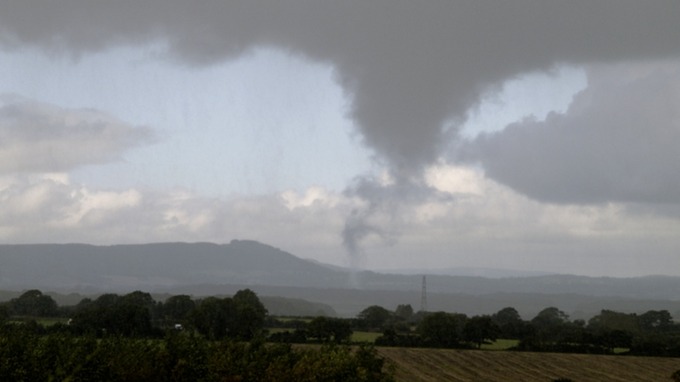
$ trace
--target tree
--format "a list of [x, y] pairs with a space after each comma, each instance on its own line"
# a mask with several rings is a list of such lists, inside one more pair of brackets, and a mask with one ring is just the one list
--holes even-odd
[[600, 334], [599, 339], [600, 344], [607, 349], [612, 352], [613, 352], [615, 348], [631, 348], [633, 341], [633, 336], [630, 332], [618, 330], [611, 330]]
[[672, 316], [670, 314], [667, 310], [661, 310], [659, 311], [651, 310], [643, 314], [638, 317], [638, 321], [641, 329], [648, 332], [662, 332], [672, 328], [673, 324]]
[[187, 323], [209, 339], [218, 340], [227, 337], [249, 340], [262, 332], [266, 318], [267, 310], [253, 291], [247, 289], [238, 291], [232, 298], [224, 298], [210, 297], [198, 302], [196, 306], [188, 315]]
[[588, 328], [597, 333], [601, 333], [614, 330], [632, 333], [639, 333], [639, 326], [637, 314], [630, 314], [617, 312], [609, 310], [601, 310], [600, 314], [593, 317], [588, 321]]
[[35, 289], [24, 292], [20, 297], [9, 300], [9, 307], [12, 313], [18, 315], [38, 317], [50, 317], [58, 315], [58, 307], [55, 301], [49, 296], [43, 294], [40, 290]]
[[92, 302], [82, 301], [78, 305], [76, 312], [72, 318], [71, 325], [79, 330], [84, 332], [105, 333], [127, 336], [147, 336], [153, 334], [153, 327], [151, 321], [151, 310], [155, 303], [149, 294], [137, 291], [121, 297], [115, 294], [106, 294], [102, 295]]
[[149, 311], [146, 307], [134, 304], [124, 300], [115, 305], [107, 312], [109, 317], [109, 329], [111, 332], [125, 336], [146, 336], [152, 333], [151, 315]]
[[183, 322], [188, 316], [191, 311], [197, 306], [190, 296], [186, 295], [177, 295], [169, 297], [162, 305], [162, 312], [165, 319], [177, 322]]
[[512, 307], [506, 307], [491, 316], [491, 318], [495, 324], [499, 327], [500, 331], [499, 335], [505, 338], [519, 339], [526, 334], [526, 323], [521, 318], [517, 310]]
[[348, 341], [352, 334], [351, 327], [349, 321], [337, 318], [330, 318], [322, 316], [319, 316], [310, 321], [307, 326], [307, 336], [310, 338], [315, 338], [320, 342], [334, 342], [338, 343]]
[[399, 304], [395, 310], [395, 316], [405, 321], [409, 321], [413, 318], [414, 311], [411, 305], [409, 304]]
[[257, 296], [253, 291], [249, 289], [239, 290], [232, 298], [235, 308], [236, 317], [235, 317], [232, 335], [238, 339], [248, 340], [258, 335], [262, 332], [267, 313], [266, 309]]
[[121, 297], [122, 302], [128, 303], [134, 305], [144, 307], [148, 309], [154, 309], [156, 303], [150, 293], [146, 292], [139, 291], [135, 291], [125, 295]]
[[316, 338], [320, 342], [329, 342], [332, 338], [332, 334], [329, 322], [330, 318], [322, 316], [318, 316], [310, 321], [307, 325], [307, 336], [310, 338]]
[[368, 329], [375, 330], [381, 330], [386, 322], [391, 318], [392, 314], [390, 311], [380, 306], [374, 305], [365, 309], [359, 313], [357, 317], [363, 322], [363, 326]]
[[555, 307], [550, 307], [544, 309], [540, 312], [531, 320], [531, 324], [535, 327], [538, 340], [548, 342], [560, 342], [566, 334], [573, 337], [573, 330], [568, 330], [569, 318], [567, 314]]
[[567, 314], [555, 307], [550, 307], [544, 309], [540, 312], [530, 322], [538, 328], [538, 329], [547, 328], [558, 326], [569, 322], [569, 318]]
[[9, 307], [8, 309], [7, 304], [0, 304], [0, 325], [6, 321], [9, 317], [10, 316], [9, 311]]
[[89, 299], [84, 299], [78, 304], [83, 306], [83, 308], [87, 308], [88, 306], [102, 308], [109, 308], [115, 305], [119, 301], [121, 297], [119, 295], [112, 293], [109, 293], [101, 295], [95, 300], [88, 303], [85, 301]]
[[418, 325], [417, 330], [425, 343], [432, 346], [447, 347], [454, 347], [458, 345], [461, 339], [464, 326], [467, 318], [462, 314], [454, 314], [443, 312], [437, 312], [426, 315]]
[[463, 336], [466, 341], [473, 343], [480, 349], [483, 343], [487, 343], [487, 341], [493, 342], [497, 339], [500, 332], [499, 328], [489, 316], [475, 316], [466, 321], [463, 331]]
[[210, 340], [220, 340], [227, 336], [232, 329], [236, 314], [236, 308], [232, 298], [225, 298], [221, 299], [216, 297], [209, 297], [202, 300], [192, 312], [189, 317], [189, 323], [200, 333]]

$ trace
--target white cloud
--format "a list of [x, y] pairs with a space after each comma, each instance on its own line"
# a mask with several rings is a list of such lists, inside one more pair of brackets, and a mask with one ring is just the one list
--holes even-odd
[[0, 99], [0, 173], [29, 172], [54, 172], [67, 171], [79, 166], [105, 163], [121, 159], [121, 154], [126, 150], [142, 144], [149, 144], [152, 140], [152, 132], [147, 128], [131, 126], [100, 111], [88, 109], [73, 110], [46, 104], [12, 95], [2, 95]]
[[448, 175], [440, 182], [455, 184], [465, 178], [478, 193], [461, 194], [457, 188], [450, 189], [453, 200], [433, 199], [425, 202], [401, 206], [399, 225], [400, 236], [398, 245], [390, 247], [380, 243], [364, 243], [365, 266], [378, 268], [469, 267], [484, 267], [534, 270], [595, 275], [614, 275], [625, 276], [655, 273], [661, 274], [676, 273], [668, 269], [669, 264], [680, 265], [680, 261], [675, 254], [679, 244], [680, 220], [653, 214], [642, 215], [630, 211], [626, 204], [610, 203], [599, 205], [568, 205], [543, 203], [529, 198], [472, 170], [476, 177], [468, 177], [460, 167], [439, 165], [437, 172]]
[[107, 216], [111, 213], [123, 209], [130, 209], [139, 206], [142, 202], [142, 194], [136, 190], [127, 190], [119, 192], [107, 191], [93, 191], [82, 187], [78, 190], [73, 190], [70, 196], [74, 199], [78, 199], [78, 203], [73, 207], [77, 207], [71, 213], [64, 218], [63, 223], [66, 225], [76, 226], [85, 221], [89, 224], [101, 225], [102, 222], [107, 220]]
[[[87, 242], [96, 244], [137, 243], [160, 241], [199, 241], [228, 242], [233, 239], [254, 239], [276, 246], [300, 256], [340, 265], [358, 264], [375, 268], [470, 266], [484, 266], [598, 274], [669, 273], [668, 264], [675, 264], [680, 270], [680, 259], [663, 261], [664, 267], [654, 268], [653, 262], [642, 268], [617, 269], [634, 261], [624, 255], [645, 246], [646, 253], [665, 259], [679, 244], [680, 221], [649, 214], [643, 217], [630, 212], [621, 203], [593, 206], [555, 205], [539, 203], [485, 177], [476, 171], [454, 166], [439, 165], [436, 170], [441, 185], [457, 184], [464, 180], [476, 193], [460, 193], [460, 187], [449, 188], [451, 198], [434, 197], [400, 204], [397, 219], [389, 209], [381, 209], [367, 221], [382, 228], [389, 234], [399, 233], [399, 244], [371, 234], [364, 239], [359, 258], [351, 259], [343, 248], [340, 236], [346, 217], [361, 201], [320, 188], [310, 189], [301, 194], [288, 193], [220, 199], [204, 198], [188, 192], [144, 192], [132, 189], [123, 191], [95, 190], [70, 182], [62, 175], [4, 177], [0, 192], [0, 242]], [[624, 257], [613, 269], [607, 268], [606, 262], [619, 255]]]
[[425, 179], [428, 185], [438, 190], [452, 194], [469, 194], [478, 195], [482, 193], [480, 178], [484, 177], [480, 172], [468, 167], [458, 166], [453, 166], [441, 164], [427, 169], [425, 173]]
[[303, 194], [293, 191], [284, 191], [281, 195], [282, 198], [286, 207], [290, 210], [301, 207], [310, 207], [316, 204], [331, 208], [335, 206], [341, 201], [339, 196], [328, 191], [321, 187], [310, 187]]

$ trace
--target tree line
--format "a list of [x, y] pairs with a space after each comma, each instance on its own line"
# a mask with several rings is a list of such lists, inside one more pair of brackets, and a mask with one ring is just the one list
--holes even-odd
[[147, 337], [162, 336], [167, 329], [182, 329], [186, 327], [196, 331], [210, 340], [220, 340], [226, 337], [241, 340], [250, 340], [261, 334], [267, 313], [266, 309], [252, 290], [247, 289], [238, 291], [233, 297], [208, 297], [195, 300], [187, 295], [174, 295], [163, 302], [156, 302], [148, 292], [137, 291], [122, 295], [111, 293], [104, 294], [94, 299], [84, 298], [75, 306], [59, 307], [51, 297], [38, 290], [30, 290], [0, 306], [0, 321], [13, 317], [21, 318], [50, 317], [69, 317], [68, 324], [58, 323], [51, 326], [50, 331], [62, 331], [80, 335], [89, 334], [99, 337], [107, 335], [119, 335], [127, 337]]
[[[406, 320], [398, 314], [398, 308], [394, 313], [378, 306], [372, 306], [360, 313], [358, 317], [383, 332], [382, 336], [375, 340], [376, 345], [463, 348], [480, 348], [482, 344], [490, 343], [500, 338], [517, 340], [518, 344], [512, 350], [568, 352], [608, 354], [618, 353], [659, 356], [680, 356], [680, 325], [675, 323], [667, 310], [651, 310], [641, 314], [616, 312], [611, 310], [604, 310], [587, 321], [579, 319], [571, 320], [567, 314], [555, 307], [545, 308], [530, 320], [523, 320], [516, 308], [506, 307], [491, 315], [482, 315], [470, 317], [460, 313], [438, 312], [418, 312]], [[409, 322], [413, 326], [404, 325]]]
[[[468, 316], [460, 313], [440, 312], [415, 312], [410, 305], [399, 305], [392, 311], [377, 305], [367, 307], [354, 318], [346, 319], [320, 316], [303, 319], [283, 320], [268, 316], [265, 308], [253, 291], [245, 289], [230, 297], [209, 297], [198, 299], [185, 295], [173, 296], [162, 302], [155, 301], [149, 293], [137, 291], [125, 295], [105, 294], [93, 299], [85, 298], [75, 306], [59, 307], [51, 298], [37, 290], [30, 290], [0, 306], [0, 322], [10, 317], [46, 317], [55, 316], [70, 317], [69, 324], [56, 324], [40, 330], [58, 331], [100, 337], [115, 335], [130, 337], [162, 337], [167, 330], [185, 329], [196, 333], [209, 340], [233, 339], [246, 341], [256, 338], [265, 338], [270, 342], [293, 343], [349, 343], [353, 332], [365, 331], [382, 333], [375, 341], [375, 345], [392, 346], [466, 348], [477, 348], [501, 338], [518, 340], [513, 350], [572, 352], [608, 354], [619, 353], [643, 355], [680, 356], [680, 325], [674, 323], [671, 314], [665, 310], [651, 310], [642, 314], [624, 313], [606, 310], [588, 320], [571, 320], [567, 314], [555, 307], [545, 308], [530, 320], [524, 320], [516, 309], [508, 306], [491, 315]], [[272, 333], [267, 333], [266, 328], [272, 328]]]

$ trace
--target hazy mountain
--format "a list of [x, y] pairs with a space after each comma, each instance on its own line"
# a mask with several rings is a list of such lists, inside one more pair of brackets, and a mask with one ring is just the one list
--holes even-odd
[[[390, 274], [367, 271], [357, 272], [298, 258], [289, 253], [258, 242], [235, 240], [228, 244], [194, 243], [165, 243], [134, 245], [99, 246], [76, 244], [0, 245], [0, 289], [17, 290], [35, 288], [66, 293], [72, 292], [91, 293], [140, 289], [158, 293], [229, 294], [248, 286], [261, 295], [304, 299], [309, 301], [326, 303], [342, 315], [353, 315], [369, 305], [377, 304], [392, 308], [401, 303], [410, 303], [417, 310], [420, 305], [422, 274]], [[680, 312], [680, 277], [653, 276], [636, 278], [601, 278], [567, 275], [549, 275], [491, 278], [476, 276], [455, 276], [443, 274], [428, 274], [427, 278], [428, 310], [460, 311], [470, 314], [491, 313], [505, 306], [515, 306], [525, 315], [549, 306], [557, 306], [579, 316], [596, 313], [603, 308], [626, 311], [661, 309]]]
[[317, 286], [326, 284], [343, 285], [348, 281], [347, 275], [296, 257], [290, 254], [266, 245], [251, 241], [235, 241], [225, 245], [206, 243], [164, 243], [132, 245], [97, 246], [81, 244], [0, 245], [0, 288], [33, 288], [37, 287], [63, 289], [112, 289], [136, 287], [151, 288], [167, 287], [185, 284], [198, 284], [215, 283], [219, 284], [264, 285]]

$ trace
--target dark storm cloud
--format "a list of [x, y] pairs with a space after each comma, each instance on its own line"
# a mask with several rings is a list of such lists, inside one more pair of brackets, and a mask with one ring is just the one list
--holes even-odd
[[0, 174], [18, 172], [51, 172], [66, 171], [78, 166], [104, 163], [119, 159], [123, 151], [142, 144], [147, 144], [153, 141], [153, 135], [148, 128], [130, 126], [100, 111], [88, 109], [72, 110], [41, 103], [12, 95], [0, 95]]
[[527, 120], [512, 124], [500, 132], [483, 135], [467, 146], [465, 155], [480, 161], [486, 170], [487, 175], [531, 197], [548, 202], [567, 203], [597, 203], [611, 201], [646, 203], [680, 203], [680, 108], [680, 65], [642, 63], [637, 65], [629, 64], [617, 67], [593, 68], [588, 73], [589, 87], [576, 95], [569, 109], [563, 114], [549, 114], [545, 121]]
[[256, 46], [277, 47], [334, 65], [340, 83], [352, 97], [351, 115], [357, 123], [364, 140], [389, 166], [394, 176], [407, 179], [419, 176], [421, 168], [436, 159], [445, 144], [447, 121], [460, 121], [483, 93], [507, 78], [525, 72], [547, 69], [556, 64], [592, 62], [676, 56], [680, 53], [679, 2], [672, 0], [645, 2], [634, 0], [569, 1], [551, 2], [534, 0], [502, 1], [433, 1], [426, 4], [410, 1], [327, 1], [293, 0], [225, 2], [217, 1], [115, 1], [69, 0], [50, 2], [21, 0], [4, 2], [0, 7], [0, 40], [9, 48], [30, 44], [51, 51], [76, 55], [105, 48], [113, 44], [140, 44], [153, 41], [167, 41], [171, 55], [188, 64], [207, 64], [234, 57]]

